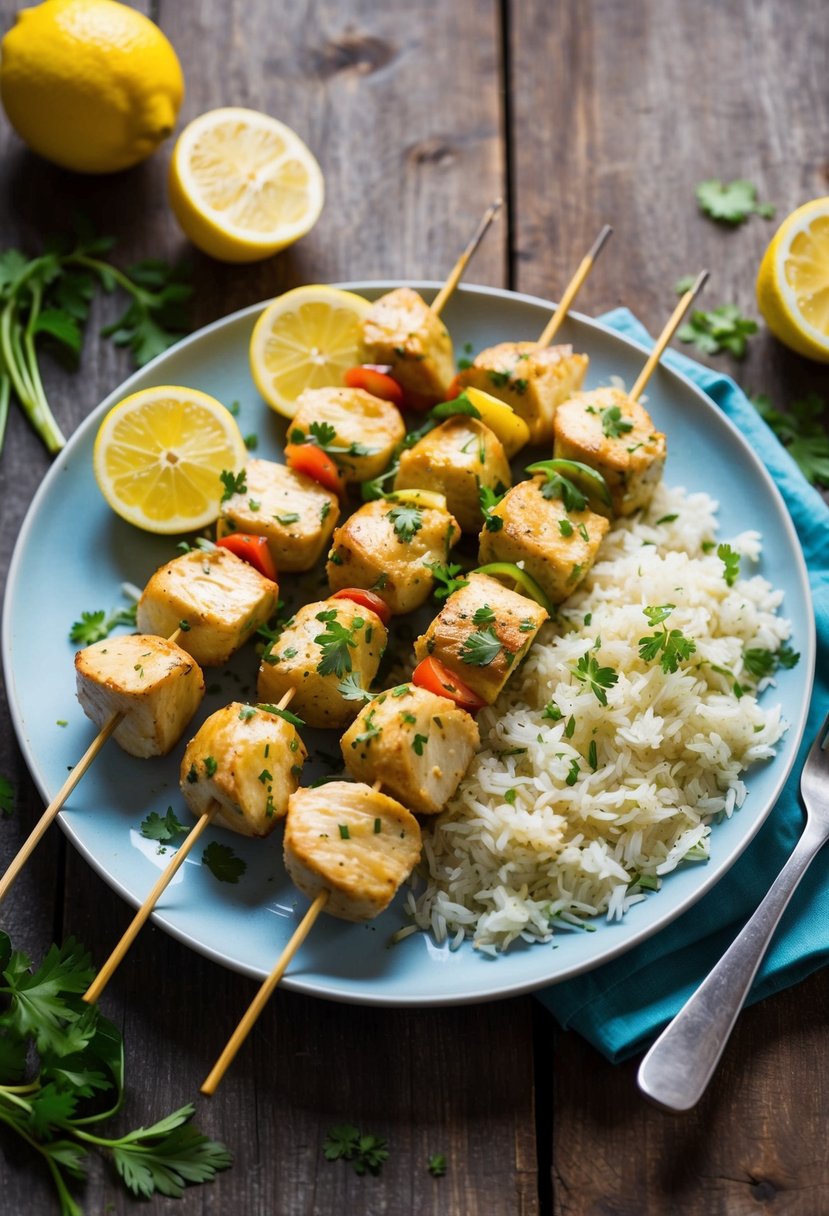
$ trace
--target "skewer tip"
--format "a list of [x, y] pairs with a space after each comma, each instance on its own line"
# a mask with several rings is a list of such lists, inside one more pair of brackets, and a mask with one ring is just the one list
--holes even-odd
[[690, 289], [690, 296], [692, 300], [698, 295], [706, 283], [709, 277], [709, 271], [706, 269], [702, 269], [698, 275], [694, 283]]
[[587, 256], [591, 259], [595, 261], [602, 249], [613, 232], [612, 225], [605, 224], [602, 228], [596, 239]]

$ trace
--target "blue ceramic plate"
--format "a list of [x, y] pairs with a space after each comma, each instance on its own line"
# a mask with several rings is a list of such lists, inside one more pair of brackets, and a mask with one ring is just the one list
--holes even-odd
[[[467, 943], [454, 954], [418, 933], [389, 949], [389, 938], [404, 922], [399, 899], [381, 918], [360, 927], [322, 916], [284, 980], [285, 987], [334, 999], [371, 1004], [420, 1005], [472, 1002], [531, 990], [592, 968], [652, 935], [703, 895], [733, 864], [771, 809], [793, 762], [805, 722], [814, 660], [814, 630], [805, 566], [793, 528], [777, 489], [743, 438], [700, 391], [681, 376], [660, 367], [648, 386], [648, 408], [669, 440], [668, 482], [708, 492], [720, 502], [721, 533], [726, 537], [749, 527], [761, 527], [765, 541], [761, 573], [785, 592], [784, 612], [791, 620], [801, 661], [795, 670], [780, 672], [777, 689], [765, 694], [780, 700], [789, 729], [774, 761], [749, 772], [745, 807], [713, 832], [711, 861], [670, 875], [660, 893], [633, 908], [622, 923], [599, 923], [595, 933], [560, 933], [551, 945], [517, 946], [498, 960], [484, 957]], [[226, 403], [239, 401], [241, 430], [259, 434], [258, 456], [279, 457], [285, 425], [258, 397], [248, 367], [248, 339], [261, 305], [231, 315], [190, 337], [122, 384], [80, 427], [43, 482], [28, 513], [12, 561], [3, 624], [3, 659], [13, 718], [21, 747], [45, 801], [52, 797], [96, 732], [76, 704], [70, 624], [84, 611], [119, 606], [123, 581], [141, 586], [156, 567], [175, 555], [175, 539], [145, 535], [117, 518], [104, 503], [92, 475], [92, 448], [98, 425], [108, 409], [129, 393], [152, 385], [181, 384], [204, 390]], [[201, 844], [165, 894], [154, 919], [172, 935], [227, 967], [258, 977], [266, 975], [308, 904], [283, 873], [280, 829], [264, 842], [251, 842], [217, 828], [211, 833], [248, 862], [239, 884], [219, 883], [201, 862]], [[140, 904], [168, 857], [136, 831], [147, 812], [172, 806], [181, 819], [188, 820], [176, 785], [181, 748], [168, 758], [138, 761], [109, 742], [60, 815], [62, 828], [93, 867], [132, 905]], [[468, 285], [459, 289], [444, 314], [458, 352], [540, 334], [552, 306], [540, 299]], [[618, 374], [630, 385], [644, 360], [641, 348], [589, 319], [572, 315], [560, 336], [591, 356], [587, 384], [596, 387]], [[206, 673], [222, 687], [208, 697], [189, 737], [204, 717], [229, 700], [254, 696], [257, 660], [250, 646], [235, 661], [233, 672]], [[373, 298], [395, 284], [359, 283], [346, 285]], [[333, 735], [326, 750], [339, 751]]]

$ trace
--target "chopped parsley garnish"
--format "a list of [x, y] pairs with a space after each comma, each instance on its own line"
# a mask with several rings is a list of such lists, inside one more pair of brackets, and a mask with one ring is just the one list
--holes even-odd
[[747, 672], [759, 680], [773, 675], [779, 666], [788, 670], [796, 665], [801, 655], [793, 650], [784, 642], [776, 652], [761, 648], [749, 648], [743, 651], [744, 666]]
[[[278, 514], [274, 517], [279, 524], [286, 526], [298, 522], [300, 519], [300, 514], [295, 512], [283, 514]], [[330, 510], [330, 502], [327, 502], [323, 505]]]
[[474, 632], [465, 639], [461, 648], [459, 657], [465, 664], [477, 666], [488, 666], [495, 660], [503, 649], [502, 644], [492, 626], [488, 628]]
[[568, 773], [565, 779], [565, 784], [568, 786], [573, 786], [576, 782], [580, 773], [580, 762], [576, 759], [570, 760], [570, 765]]
[[687, 659], [696, 651], [695, 641], [686, 637], [680, 629], [669, 629], [664, 623], [674, 610], [676, 605], [668, 604], [659, 606], [642, 608], [650, 626], [663, 625], [662, 630], [640, 638], [638, 642], [640, 657], [645, 661], [652, 661], [660, 655], [660, 664], [665, 674], [676, 672], [680, 661]]
[[727, 585], [731, 588], [738, 579], [740, 571], [740, 554], [733, 549], [729, 544], [720, 544], [717, 548], [717, 556], [724, 564], [723, 576]]
[[377, 1176], [388, 1157], [387, 1141], [380, 1137], [363, 1133], [353, 1125], [343, 1124], [329, 1129], [323, 1149], [326, 1160], [330, 1161], [343, 1160], [349, 1162], [358, 1175], [372, 1174]]
[[89, 612], [82, 612], [80, 620], [74, 622], [70, 630], [69, 638], [71, 642], [85, 646], [90, 645], [109, 636], [113, 629], [121, 625], [136, 627], [137, 604], [126, 608], [113, 610], [108, 616], [104, 610]]
[[432, 572], [436, 585], [433, 590], [433, 595], [436, 600], [443, 600], [458, 590], [468, 586], [468, 579], [461, 577], [456, 577], [462, 572], [462, 565], [453, 563], [443, 564], [436, 562], [427, 562], [422, 563]]
[[416, 733], [411, 743], [412, 748], [415, 753], [419, 757], [423, 755], [424, 746], [428, 741], [428, 736]]
[[445, 1176], [447, 1169], [447, 1161], [445, 1155], [441, 1154], [433, 1154], [428, 1159], [427, 1164], [427, 1168], [429, 1172], [433, 1177], [438, 1178]]
[[171, 805], [163, 817], [156, 812], [151, 812], [142, 822], [139, 829], [142, 836], [148, 839], [166, 843], [172, 841], [179, 835], [187, 830], [185, 826], [179, 822]]
[[773, 218], [776, 210], [773, 204], [759, 203], [757, 188], [753, 183], [745, 180], [736, 180], [729, 183], [724, 183], [716, 179], [710, 179], [700, 183], [696, 188], [696, 199], [701, 212], [717, 222], [733, 226], [739, 225], [755, 214], [767, 219]]
[[504, 799], [507, 804], [514, 805], [517, 797], [517, 789], [511, 788], [504, 792]]
[[375, 834], [379, 834], [382, 829], [382, 824], [381, 819], [378, 817], [374, 819], [373, 832]]
[[247, 869], [247, 863], [242, 859], [236, 856], [232, 848], [214, 841], [207, 846], [202, 855], [202, 863], [207, 866], [218, 881], [236, 884]]
[[576, 723], [575, 717], [571, 715], [567, 720], [564, 727], [564, 736], [568, 739], [572, 738], [575, 731]]
[[230, 470], [223, 470], [220, 474], [220, 479], [224, 487], [224, 491], [221, 498], [221, 502], [225, 502], [237, 494], [243, 494], [247, 492], [246, 474], [246, 470], [242, 469], [237, 475]]
[[203, 759], [203, 764], [208, 777], [213, 777], [217, 770], [218, 765], [214, 757], [208, 756]]
[[376, 710], [371, 708], [366, 715], [363, 721], [364, 730], [354, 737], [356, 738], [352, 742], [352, 748], [355, 748], [361, 744], [368, 743], [374, 738], [380, 735], [382, 728], [375, 723]]
[[355, 457], [371, 455], [376, 450], [355, 442], [345, 445], [336, 443], [337, 432], [334, 426], [326, 422], [311, 422], [307, 435], [299, 428], [292, 429], [290, 433], [290, 442], [299, 445], [308, 444], [318, 447], [323, 451], [332, 456], [350, 456]]
[[588, 763], [590, 766], [591, 770], [595, 772], [598, 766], [597, 753], [597, 745], [595, 740], [591, 740], [588, 750]]
[[563, 716], [562, 712], [554, 701], [550, 701], [545, 707], [542, 713], [542, 718], [554, 721], [559, 721]]
[[240, 708], [238, 716], [241, 721], [248, 721], [256, 715], [256, 709], [253, 707], [248, 705], [244, 705]]
[[621, 409], [617, 404], [601, 411], [601, 424], [604, 435], [609, 438], [618, 438], [632, 430], [634, 425], [632, 421], [623, 418]]
[[363, 618], [355, 617], [350, 627], [345, 626], [336, 619], [336, 610], [331, 609], [317, 614], [316, 618], [326, 623], [326, 630], [313, 639], [321, 648], [322, 656], [316, 668], [317, 672], [322, 675], [333, 674], [341, 679], [353, 670], [350, 650], [356, 648], [356, 633], [364, 626]]
[[573, 525], [569, 519], [563, 518], [559, 520], [559, 530], [561, 535], [565, 537], [569, 537], [573, 535], [574, 531]]
[[502, 517], [492, 513], [493, 508], [499, 504], [504, 495], [505, 491], [498, 492], [491, 487], [479, 483], [478, 490], [479, 503], [484, 519], [484, 525], [487, 530], [495, 532], [503, 529], [504, 521]]
[[575, 669], [571, 669], [576, 678], [592, 690], [601, 705], [606, 706], [607, 701], [606, 689], [612, 688], [618, 681], [618, 674], [613, 668], [600, 666], [593, 653], [587, 653], [578, 660]]
[[346, 840], [350, 839], [350, 832], [348, 824], [338, 824], [339, 835], [341, 839]]
[[422, 528], [423, 522], [423, 514], [421, 509], [414, 505], [404, 504], [393, 507], [389, 513], [396, 535], [401, 542], [408, 543], [412, 540], [416, 532]]
[[678, 514], [667, 514], [656, 521], [656, 526], [667, 524], [673, 522], [678, 518]]

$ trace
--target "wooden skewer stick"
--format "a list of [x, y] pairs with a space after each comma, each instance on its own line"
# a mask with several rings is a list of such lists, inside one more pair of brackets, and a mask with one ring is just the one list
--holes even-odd
[[566, 317], [574, 299], [591, 270], [601, 250], [613, 231], [611, 225], [604, 225], [591, 248], [582, 260], [564, 292], [550, 320], [538, 340], [537, 349], [543, 349], [550, 345]]
[[[45, 809], [37, 823], [0, 880], [0, 904], [2, 902], [29, 858], [52, 822], [101, 749], [123, 720], [125, 716], [123, 712], [117, 712], [104, 724], [55, 796]], [[178, 627], [168, 640], [174, 643], [182, 631]]]
[[[259, 989], [210, 1072], [200, 1088], [202, 1095], [211, 1096], [215, 1091], [271, 996], [293, 958], [301, 946], [327, 903], [330, 893], [327, 889], [323, 889], [317, 895], [280, 955], [274, 967]], [[373, 783], [373, 791], [379, 791], [382, 783], [378, 780]]]
[[[220, 805], [216, 802], [206, 814], [200, 816], [136, 912], [130, 924], [83, 996], [84, 1001], [91, 1004], [98, 1000], [135, 939], [154, 909], [159, 899], [201, 836], [213, 820], [220, 809]], [[285, 709], [294, 695], [294, 689], [289, 689], [280, 700], [278, 708]]]
[[503, 203], [503, 199], [497, 198], [486, 210], [471, 240], [458, 259], [443, 286], [431, 305], [432, 312], [439, 314], [454, 291], [464, 272], [468, 263]]
[[694, 300], [701, 290], [707, 280], [709, 272], [703, 269], [689, 290], [683, 295], [655, 343], [653, 349], [629, 394], [630, 400], [636, 400], [640, 396], [658, 363], [665, 349]]

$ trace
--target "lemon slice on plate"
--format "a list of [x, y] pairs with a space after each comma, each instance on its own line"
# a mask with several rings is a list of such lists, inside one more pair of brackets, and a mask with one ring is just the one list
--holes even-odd
[[287, 417], [295, 415], [298, 396], [306, 389], [342, 385], [345, 371], [359, 362], [363, 323], [370, 309], [370, 303], [359, 295], [324, 285], [308, 285], [286, 292], [271, 303], [260, 316], [253, 331], [249, 349], [251, 372], [258, 390], [271, 408]]
[[219, 401], [197, 390], [174, 385], [141, 390], [121, 401], [107, 413], [97, 433], [93, 454], [94, 474], [105, 500], [119, 516], [143, 530], [163, 534], [189, 532], [210, 524], [218, 517], [222, 488], [220, 474], [226, 470], [236, 472], [243, 467], [248, 454], [234, 417]]
[[296, 133], [278, 120], [253, 110], [231, 107], [210, 111], [193, 120], [178, 138], [171, 161], [168, 186], [171, 206], [184, 232], [201, 251], [226, 262], [247, 262], [269, 257], [307, 233], [318, 219], [324, 200], [323, 176], [316, 159]]
[[814, 200], [795, 210], [781, 225], [767, 249], [760, 266], [756, 285], [758, 306], [769, 328], [781, 342], [796, 352], [817, 361], [829, 362], [829, 197]]

